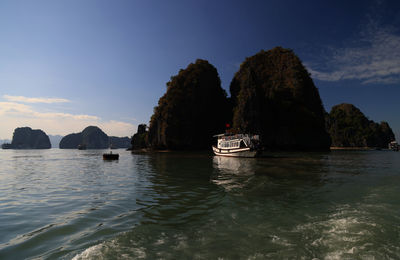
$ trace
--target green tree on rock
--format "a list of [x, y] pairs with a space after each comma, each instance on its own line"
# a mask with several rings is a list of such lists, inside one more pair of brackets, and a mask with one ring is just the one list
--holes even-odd
[[148, 139], [150, 146], [154, 148], [177, 149], [198, 149], [209, 148], [212, 142], [212, 136], [224, 131], [225, 124], [229, 118], [229, 107], [226, 93], [221, 87], [221, 83], [216, 68], [205, 60], [198, 59], [195, 63], [190, 64], [186, 69], [182, 70], [167, 83], [167, 91], [159, 100], [158, 105], [155, 109], [150, 121]]
[[387, 148], [388, 143], [395, 139], [393, 132], [387, 122], [382, 122], [379, 124], [367, 118], [358, 108], [351, 104], [344, 103], [333, 107], [332, 108], [330, 113], [327, 117], [327, 129], [331, 136], [332, 140], [332, 145], [338, 147], [368, 147]]
[[233, 105], [233, 127], [237, 132], [256, 133], [261, 135], [263, 145], [268, 148], [275, 149], [301, 149], [324, 150], [330, 148], [330, 139], [325, 129], [324, 109], [318, 91], [309, 74], [297, 56], [291, 50], [277, 47], [268, 51], [262, 51], [253, 56], [246, 59], [241, 65], [239, 70], [235, 75], [230, 85], [231, 97]]

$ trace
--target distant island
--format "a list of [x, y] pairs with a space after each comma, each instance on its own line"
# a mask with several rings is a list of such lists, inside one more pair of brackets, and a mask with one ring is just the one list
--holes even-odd
[[34, 130], [29, 127], [21, 127], [15, 129], [13, 135], [12, 139], [11, 144], [3, 144], [2, 147], [4, 149], [50, 149], [51, 147], [49, 138], [45, 132], [39, 129]]
[[276, 47], [268, 51], [261, 51], [243, 62], [231, 81], [230, 88], [231, 97], [229, 97], [221, 86], [221, 82], [216, 68], [207, 61], [199, 59], [179, 71], [167, 84], [167, 91], [159, 100], [150, 121], [148, 129], [145, 124], [139, 125], [138, 131], [132, 138], [132, 149], [147, 149], [154, 150], [165, 149], [172, 150], [201, 149], [210, 149], [213, 140], [212, 136], [223, 132], [260, 134], [263, 149], [277, 150], [325, 151], [332, 147], [367, 147], [386, 148], [389, 142], [395, 139], [388, 122], [378, 124], [369, 120], [353, 105], [343, 104], [333, 107], [329, 114], [325, 111], [318, 91], [309, 73], [300, 60], [292, 50], [280, 47]]
[[387, 148], [389, 143], [395, 139], [394, 133], [387, 122], [382, 122], [379, 124], [367, 118], [358, 108], [351, 104], [344, 103], [333, 107], [332, 107], [331, 111], [326, 117], [327, 130], [331, 136], [332, 142], [332, 146], [336, 148], [356, 148], [354, 147], [363, 148]]
[[80, 146], [84, 146], [87, 149], [106, 149], [110, 147], [115, 148], [129, 148], [131, 141], [129, 137], [116, 137], [114, 136], [110, 137], [102, 131], [99, 127], [95, 126], [87, 126], [83, 131], [79, 133], [75, 133], [67, 135], [61, 139], [59, 146], [60, 149], [76, 149]]

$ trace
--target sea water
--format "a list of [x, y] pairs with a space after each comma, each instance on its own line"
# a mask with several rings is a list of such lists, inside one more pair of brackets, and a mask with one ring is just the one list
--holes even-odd
[[273, 153], [264, 158], [253, 159], [216, 157], [209, 153], [169, 153], [135, 154], [122, 150], [116, 150], [121, 155], [119, 161], [102, 161], [103, 150], [51, 150], [0, 150], [0, 259], [247, 259], [400, 259], [400, 153], [388, 151], [364, 151], [352, 152], [336, 151], [325, 153]]

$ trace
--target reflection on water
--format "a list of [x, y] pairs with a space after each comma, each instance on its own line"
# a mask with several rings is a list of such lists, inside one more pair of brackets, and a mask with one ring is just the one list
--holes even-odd
[[280, 194], [294, 190], [306, 190], [311, 186], [315, 187], [323, 184], [328, 167], [327, 154], [319, 154], [321, 153], [309, 154], [305, 158], [302, 154], [290, 153], [280, 154], [266, 158], [238, 158], [215, 156], [213, 158], [213, 165], [214, 169], [212, 177], [212, 182], [224, 188], [226, 191], [237, 192], [244, 194], [256, 193], [260, 195], [267, 196], [275, 194]]
[[210, 175], [211, 163], [208, 155], [196, 153], [175, 153], [171, 154], [156, 154], [149, 157], [149, 161], [151, 169], [151, 174], [146, 175], [151, 184], [141, 198], [137, 199], [137, 204], [146, 206], [142, 211], [145, 217], [144, 223], [156, 223], [164, 225], [178, 225], [192, 221], [206, 215], [214, 208], [218, 205], [221, 194], [212, 186], [210, 186]]
[[254, 167], [257, 161], [257, 159], [253, 158], [241, 158], [229, 157], [219, 156], [215, 156], [213, 157], [213, 161], [214, 167], [215, 167], [219, 170], [225, 172], [223, 173], [236, 174], [245, 174], [243, 175], [250, 174], [254, 174]]
[[134, 155], [121, 150], [119, 163], [102, 161], [102, 151], [66, 151], [54, 149], [38, 153], [31, 151], [1, 151], [2, 166], [0, 170], [0, 259], [48, 258], [53, 259], [275, 259], [398, 259], [400, 255], [400, 205], [398, 200], [400, 177], [400, 153], [368, 152], [295, 153], [275, 153], [269, 158], [239, 158], [217, 157], [204, 153], [167, 153]]
[[213, 156], [213, 167], [218, 171], [214, 171], [215, 173], [212, 177], [212, 182], [223, 187], [228, 191], [233, 189], [237, 189], [242, 188], [248, 184], [252, 177], [256, 172], [256, 166], [257, 160], [253, 158], [240, 158], [217, 156]]

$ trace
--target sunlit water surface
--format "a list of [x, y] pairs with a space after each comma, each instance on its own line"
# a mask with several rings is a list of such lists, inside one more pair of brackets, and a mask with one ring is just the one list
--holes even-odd
[[119, 149], [120, 161], [102, 161], [102, 150], [52, 150], [0, 150], [0, 259], [48, 258], [53, 259], [285, 259], [381, 259], [400, 258], [400, 153], [386, 151], [313, 153], [277, 153], [270, 157], [257, 159], [244, 159], [216, 157], [206, 153], [165, 153], [136, 155]]

